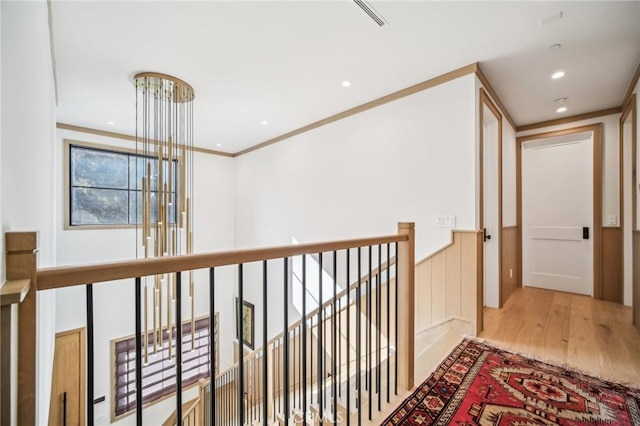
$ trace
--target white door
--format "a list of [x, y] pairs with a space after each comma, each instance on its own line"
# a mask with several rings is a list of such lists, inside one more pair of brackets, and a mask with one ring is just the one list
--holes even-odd
[[523, 231], [523, 285], [588, 295], [593, 295], [593, 142], [591, 132], [527, 142], [522, 144], [522, 209]]
[[484, 269], [484, 306], [495, 308], [500, 308], [499, 291], [499, 252], [498, 183], [498, 128], [499, 122], [488, 108], [484, 105], [483, 144], [483, 191], [484, 195], [483, 210], [484, 245], [483, 249]]

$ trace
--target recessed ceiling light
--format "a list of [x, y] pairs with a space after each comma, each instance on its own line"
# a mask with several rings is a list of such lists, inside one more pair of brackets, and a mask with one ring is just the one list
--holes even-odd
[[352, 84], [350, 82], [345, 80], [346, 81], [344, 81], [341, 83], [343, 87], [348, 87]]
[[567, 107], [563, 107], [565, 106], [559, 108], [555, 111], [558, 113], [562, 113], [567, 111]]
[[267, 125], [270, 123], [266, 120], [264, 120], [260, 123], [263, 125]]
[[220, 147], [224, 146], [220, 143], [217, 143], [216, 146]]
[[108, 121], [107, 124], [111, 125], [115, 125], [116, 123], [112, 121]]
[[555, 72], [554, 72], [551, 77], [553, 79], [559, 79], [565, 76], [565, 72], [560, 70]]

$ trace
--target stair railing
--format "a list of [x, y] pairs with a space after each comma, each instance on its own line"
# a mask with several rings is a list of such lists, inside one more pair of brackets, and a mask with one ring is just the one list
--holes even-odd
[[[413, 388], [414, 337], [414, 223], [399, 223], [397, 235], [259, 249], [242, 250], [70, 267], [36, 269], [35, 262], [23, 262], [16, 274], [31, 279], [31, 290], [25, 300], [35, 301], [35, 292], [84, 285], [86, 296], [87, 326], [87, 422], [94, 425], [94, 341], [93, 284], [133, 278], [131, 291], [136, 301], [135, 352], [136, 425], [143, 425], [142, 374], [141, 278], [161, 274], [176, 274], [175, 324], [181, 324], [182, 272], [203, 269], [209, 270], [210, 317], [215, 318], [216, 305], [214, 287], [229, 283], [215, 283], [217, 269], [228, 266], [237, 268], [237, 298], [245, 301], [243, 267], [258, 262], [262, 267], [262, 349], [245, 363], [245, 356], [240, 356], [234, 374], [226, 377], [226, 388], [232, 391], [228, 401], [217, 405], [219, 374], [214, 390], [208, 392], [209, 424], [269, 424], [275, 420], [285, 424], [300, 417], [322, 424], [329, 415], [335, 418], [338, 412], [338, 392], [345, 388], [344, 406], [348, 414], [357, 407], [359, 424], [365, 405], [370, 419], [376, 397], [379, 409], [383, 389]], [[269, 273], [272, 268], [282, 273], [282, 304], [287, 308], [290, 303], [290, 259], [302, 255], [303, 263], [307, 254], [317, 255], [320, 265], [320, 294], [322, 290], [322, 263], [325, 258], [333, 260], [334, 277], [342, 273], [346, 284], [354, 277], [359, 277], [357, 284], [342, 292], [340, 297], [346, 298], [345, 306], [338, 310], [339, 299], [335, 279], [330, 300], [312, 312], [305, 312], [305, 272], [303, 272], [303, 321], [291, 326], [289, 309], [269, 313], [267, 308], [275, 285]], [[19, 341], [33, 342], [24, 359], [19, 355], [18, 371], [24, 388], [32, 392], [19, 392], [18, 399], [26, 403], [18, 415], [18, 424], [35, 424], [35, 309], [25, 309], [25, 326]], [[181, 327], [176, 327], [176, 419], [183, 419], [181, 354], [182, 350]], [[387, 361], [391, 355], [390, 340], [393, 335], [393, 380], [388, 363], [385, 383], [381, 366], [382, 334], [387, 337]], [[284, 325], [280, 336], [269, 340], [267, 336], [268, 324], [277, 320]], [[35, 240], [35, 233], [7, 233], [7, 240], [24, 238]], [[345, 357], [347, 368], [342, 383], [336, 382], [337, 366], [342, 366]], [[229, 405], [234, 406], [224, 423], [218, 422], [219, 410], [227, 409]], [[393, 256], [396, 260], [393, 272], [387, 267], [383, 274], [383, 258], [388, 265]], [[350, 371], [352, 346], [355, 346], [355, 372]], [[346, 335], [346, 345], [337, 352], [341, 334]], [[215, 351], [211, 351], [210, 371], [215, 371]], [[236, 315], [237, 329], [242, 330], [242, 316]], [[263, 381], [257, 381], [256, 371], [262, 371]], [[355, 399], [349, 394], [352, 387], [358, 392]], [[346, 424], [350, 423], [351, 415], [346, 415]]]

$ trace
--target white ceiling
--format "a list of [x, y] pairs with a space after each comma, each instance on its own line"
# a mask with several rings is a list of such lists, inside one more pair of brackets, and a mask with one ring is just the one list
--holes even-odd
[[[196, 145], [233, 153], [387, 94], [477, 61], [518, 125], [558, 118], [553, 99], [568, 96], [566, 116], [619, 106], [640, 60], [640, 2], [468, 2], [370, 1], [390, 25], [379, 29], [351, 0], [331, 1], [203, 1], [197, 2], [53, 1], [52, 11], [59, 98], [58, 122], [129, 134], [135, 134], [135, 91], [131, 77], [140, 71], [154, 71], [173, 75], [190, 83], [196, 91], [195, 110]], [[565, 69], [567, 76], [557, 82], [548, 78], [556, 69]], [[561, 11], [563, 18], [544, 25], [538, 22]], [[548, 46], [560, 42], [562, 49], [550, 50]], [[351, 80], [351, 87], [342, 88], [341, 81]]]

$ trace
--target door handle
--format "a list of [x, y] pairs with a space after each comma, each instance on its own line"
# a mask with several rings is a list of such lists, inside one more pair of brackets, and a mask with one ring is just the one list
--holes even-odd
[[583, 227], [583, 239], [588, 240], [589, 238], [589, 227]]
[[64, 392], [63, 395], [63, 426], [66, 426], [67, 424], [67, 392]]
[[491, 239], [491, 235], [488, 235], [487, 232], [486, 228], [483, 228], [483, 241], [485, 242]]

